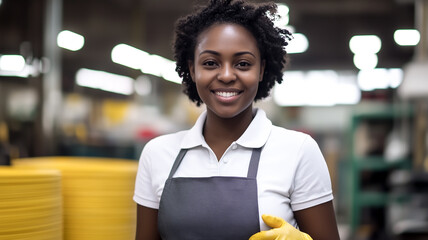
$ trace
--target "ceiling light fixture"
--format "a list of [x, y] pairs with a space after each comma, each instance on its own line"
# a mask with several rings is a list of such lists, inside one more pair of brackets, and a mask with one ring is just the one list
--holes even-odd
[[355, 54], [353, 58], [354, 65], [360, 70], [373, 69], [378, 65], [378, 59], [377, 54], [380, 50], [382, 46], [381, 40], [378, 36], [374, 35], [355, 35], [350, 39], [349, 43], [349, 47], [351, 51]]
[[77, 71], [76, 76], [76, 83], [80, 86], [91, 88], [98, 89], [106, 91], [126, 95], [131, 95], [134, 90], [134, 81], [132, 78], [103, 71], [87, 69], [83, 68]]
[[358, 85], [361, 90], [366, 91], [371, 91], [377, 89], [397, 88], [401, 83], [403, 79], [403, 73], [402, 69], [396, 68], [388, 69], [380, 68], [373, 69], [363, 70], [359, 71], [358, 76]]
[[23, 56], [19, 55], [1, 55], [0, 58], [0, 70], [5, 71], [9, 71], [18, 72], [23, 70], [25, 66], [25, 60]]
[[309, 46], [309, 42], [307, 38], [304, 34], [300, 33], [293, 33], [292, 36], [293, 38], [285, 48], [288, 54], [293, 54], [301, 53], [306, 52]]
[[142, 64], [145, 60], [149, 54], [146, 52], [139, 49], [126, 44], [118, 44], [112, 49], [111, 56], [112, 61], [118, 64], [120, 64], [130, 68], [136, 69], [140, 69]]
[[340, 74], [333, 70], [323, 70], [321, 71], [310, 71], [306, 72], [300, 71], [286, 71], [284, 74], [284, 78], [285, 84], [275, 85], [273, 92], [273, 101], [280, 106], [327, 106], [357, 104], [361, 98], [361, 92], [356, 83], [356, 76], [351, 77]]
[[146, 52], [131, 46], [124, 44], [119, 44], [112, 49], [111, 58], [113, 62], [135, 69], [139, 69], [143, 73], [152, 75], [163, 78], [169, 81], [180, 84], [181, 83], [181, 79], [175, 71], [175, 62], [161, 56], [150, 54]]
[[62, 48], [72, 51], [76, 51], [81, 49], [84, 45], [85, 40], [83, 36], [73, 32], [66, 30], [64, 30], [59, 33], [57, 37], [57, 45]]
[[279, 27], [280, 28], [285, 28], [289, 23], [289, 8], [286, 4], [280, 3], [276, 3], [277, 7], [277, 12], [279, 16], [280, 17], [275, 18], [274, 21], [275, 26]]
[[378, 63], [378, 58], [376, 54], [372, 53], [358, 53], [360, 54], [355, 54], [353, 58], [354, 65], [359, 69], [362, 70], [372, 69], [376, 68], [376, 67]]
[[361, 54], [366, 53], [375, 54], [379, 52], [381, 48], [382, 44], [381, 40], [378, 36], [374, 35], [355, 35], [350, 39], [349, 44], [350, 50], [355, 54]]
[[414, 29], [399, 29], [394, 32], [394, 39], [397, 44], [401, 46], [415, 46], [419, 43], [420, 39], [420, 34], [418, 30]]

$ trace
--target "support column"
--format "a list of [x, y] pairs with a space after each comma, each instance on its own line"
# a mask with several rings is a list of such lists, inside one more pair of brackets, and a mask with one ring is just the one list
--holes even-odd
[[56, 41], [57, 36], [62, 27], [62, 0], [45, 0], [46, 6], [45, 12], [44, 35], [44, 41], [43, 45], [44, 51], [44, 57], [48, 58], [49, 66], [48, 71], [44, 74], [42, 86], [42, 130], [44, 142], [43, 145], [45, 155], [50, 155], [55, 154], [57, 144], [56, 137], [56, 131], [58, 122], [58, 118], [61, 109], [62, 95], [62, 78], [61, 53]]
[[428, 0], [416, 0], [415, 3], [415, 23], [416, 27], [420, 33], [420, 41], [418, 45], [416, 47], [415, 58], [418, 62], [419, 61], [427, 60], [428, 56]]

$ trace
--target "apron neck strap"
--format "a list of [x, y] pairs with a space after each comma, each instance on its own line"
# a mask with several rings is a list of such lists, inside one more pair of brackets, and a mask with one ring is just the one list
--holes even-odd
[[178, 167], [182, 161], [182, 160], [187, 152], [188, 149], [181, 149], [175, 160], [169, 175], [168, 178], [169, 179], [171, 179], [175, 173], [178, 168]]
[[[261, 151], [262, 148], [257, 148], [253, 149], [251, 157], [247, 175], [248, 178], [256, 178], [258, 169], [259, 162]], [[171, 179], [175, 173], [182, 161], [184, 157], [188, 150], [189, 149], [181, 149], [175, 160], [169, 175], [167, 179]]]
[[250, 178], [256, 178], [257, 174], [260, 157], [261, 151], [262, 148], [256, 148], [254, 149], [253, 149], [252, 153], [248, 170], [247, 177]]

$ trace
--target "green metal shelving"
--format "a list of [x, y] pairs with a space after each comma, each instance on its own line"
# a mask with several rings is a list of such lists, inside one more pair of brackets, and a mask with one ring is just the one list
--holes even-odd
[[380, 190], [363, 190], [361, 184], [361, 173], [364, 171], [374, 172], [379, 171], [390, 171], [396, 169], [409, 169], [411, 166], [411, 159], [407, 158], [399, 159], [392, 162], [387, 161], [383, 156], [356, 156], [355, 151], [355, 141], [354, 137], [358, 127], [363, 121], [368, 121], [372, 120], [381, 121], [392, 121], [396, 118], [404, 116], [408, 117], [411, 116], [412, 110], [398, 111], [394, 106], [390, 106], [378, 111], [362, 112], [356, 113], [352, 116], [351, 123], [351, 127], [349, 135], [350, 151], [350, 156], [349, 158], [351, 162], [350, 167], [351, 180], [350, 185], [351, 189], [350, 204], [350, 222], [351, 230], [354, 234], [356, 232], [361, 223], [361, 213], [364, 208], [375, 207], [385, 207], [394, 197], [389, 192]]

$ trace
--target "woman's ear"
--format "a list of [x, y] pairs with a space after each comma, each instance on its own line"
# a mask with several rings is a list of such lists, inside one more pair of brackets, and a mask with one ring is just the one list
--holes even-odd
[[195, 82], [195, 74], [194, 70], [195, 70], [194, 66], [194, 62], [189, 60], [188, 63], [189, 72], [193, 82]]
[[261, 61], [260, 73], [259, 78], [259, 82], [263, 81], [263, 79], [265, 68], [266, 61], [264, 60]]

